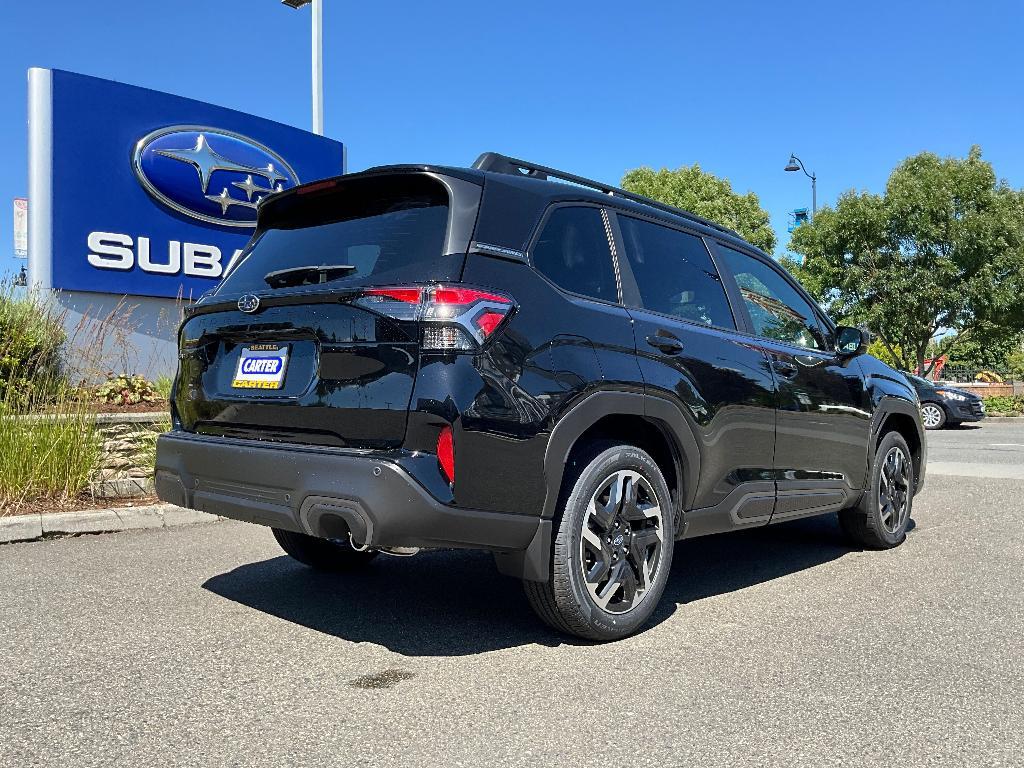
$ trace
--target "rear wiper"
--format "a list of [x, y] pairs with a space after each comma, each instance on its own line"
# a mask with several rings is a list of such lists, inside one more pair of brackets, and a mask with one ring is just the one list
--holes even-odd
[[270, 272], [264, 276], [265, 282], [273, 288], [278, 288], [313, 283], [320, 284], [347, 276], [359, 268], [352, 265], [309, 265], [289, 268]]

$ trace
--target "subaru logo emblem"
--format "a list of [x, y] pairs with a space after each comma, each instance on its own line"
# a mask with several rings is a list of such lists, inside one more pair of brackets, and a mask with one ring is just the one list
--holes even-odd
[[260, 307], [260, 301], [258, 296], [251, 294], [245, 294], [238, 299], [237, 306], [240, 311], [247, 313], [254, 313]]
[[197, 126], [171, 126], [154, 131], [138, 141], [132, 159], [133, 168], [140, 183], [153, 198], [177, 212], [206, 223], [232, 227], [255, 227], [258, 205], [265, 196], [299, 185], [298, 176], [284, 159], [267, 147], [249, 138], [226, 130]]

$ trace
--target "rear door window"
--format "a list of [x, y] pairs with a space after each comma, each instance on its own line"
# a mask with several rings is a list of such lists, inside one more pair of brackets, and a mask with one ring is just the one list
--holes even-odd
[[569, 292], [613, 303], [618, 301], [617, 285], [608, 238], [600, 210], [593, 207], [562, 206], [552, 211], [531, 251], [532, 265], [558, 286]]
[[733, 329], [735, 325], [723, 284], [706, 246], [700, 237], [657, 224], [619, 214], [618, 218], [626, 258], [638, 288], [641, 308], [704, 325]]
[[233, 270], [228, 273], [219, 290], [232, 293], [261, 292], [277, 288], [321, 284], [329, 288], [355, 285], [454, 280], [460, 278], [464, 255], [444, 255], [449, 213], [448, 193], [442, 184], [428, 177], [407, 175], [341, 181], [336, 188], [304, 194], [293, 194], [269, 203], [271, 207], [261, 214], [261, 229]]

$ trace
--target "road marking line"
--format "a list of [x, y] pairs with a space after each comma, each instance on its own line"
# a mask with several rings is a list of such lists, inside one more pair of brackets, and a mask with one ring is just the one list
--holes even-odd
[[1024, 444], [1018, 443], [993, 443], [989, 446], [996, 447], [1024, 447]]
[[1024, 480], [1024, 466], [1016, 464], [991, 464], [944, 461], [929, 461], [927, 465], [927, 474], [942, 475], [965, 476], [982, 478], [1005, 479], [1015, 479]]

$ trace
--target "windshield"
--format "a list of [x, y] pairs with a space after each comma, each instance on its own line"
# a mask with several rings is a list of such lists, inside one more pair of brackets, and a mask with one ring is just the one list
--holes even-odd
[[218, 288], [218, 293], [264, 292], [284, 287], [323, 284], [329, 289], [371, 283], [445, 281], [459, 278], [464, 256], [443, 256], [448, 220], [448, 195], [443, 185], [428, 177], [409, 175], [341, 181], [325, 190], [283, 197], [261, 214], [260, 231]]
[[934, 383], [916, 375], [904, 371], [904, 375], [916, 386], [926, 388], [934, 388], [935, 384]]

